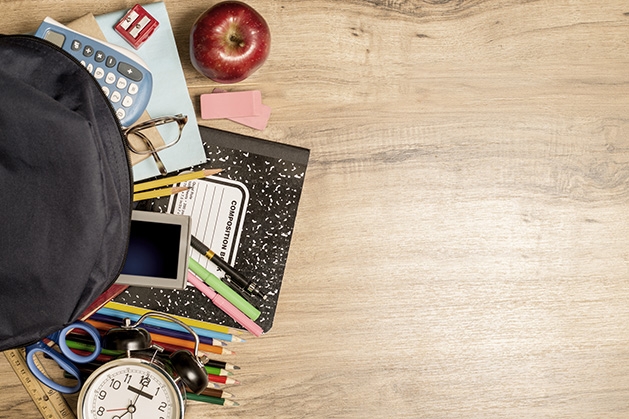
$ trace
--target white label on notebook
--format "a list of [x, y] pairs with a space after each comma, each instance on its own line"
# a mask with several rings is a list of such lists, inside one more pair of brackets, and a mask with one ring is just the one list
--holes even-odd
[[[168, 213], [184, 215], [190, 215], [192, 224], [191, 233], [224, 260], [233, 265], [236, 258], [249, 198], [249, 193], [245, 185], [239, 182], [227, 179], [215, 177], [209, 177], [203, 179], [184, 182], [178, 186], [188, 186], [192, 189], [171, 196], [168, 206]], [[195, 251], [191, 250], [190, 255], [209, 271], [220, 277], [224, 275], [215, 265], [202, 255]]]

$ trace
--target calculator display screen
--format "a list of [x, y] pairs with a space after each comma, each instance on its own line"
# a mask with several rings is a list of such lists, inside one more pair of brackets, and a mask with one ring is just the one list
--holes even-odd
[[48, 30], [45, 35], [44, 39], [52, 43], [57, 46], [57, 47], [62, 48], [65, 41], [65, 37], [63, 34], [50, 30]]

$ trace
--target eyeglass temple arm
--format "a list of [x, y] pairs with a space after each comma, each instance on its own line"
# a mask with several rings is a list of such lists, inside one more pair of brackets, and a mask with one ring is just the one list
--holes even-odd
[[159, 170], [162, 175], [167, 175], [168, 173], [161, 159], [157, 153], [157, 151], [151, 141], [141, 132], [138, 131], [134, 133], [139, 137], [140, 137], [147, 147], [151, 150], [151, 154]]

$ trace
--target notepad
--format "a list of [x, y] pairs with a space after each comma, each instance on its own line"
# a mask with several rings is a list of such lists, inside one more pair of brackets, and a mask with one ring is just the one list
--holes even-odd
[[[159, 26], [147, 41], [135, 53], [145, 61], [153, 76], [154, 87], [151, 99], [147, 107], [147, 112], [154, 118], [182, 113], [188, 116], [188, 122], [183, 130], [181, 138], [175, 146], [162, 151], [158, 154], [169, 172], [181, 170], [205, 162], [205, 155], [199, 131], [194, 107], [190, 97], [166, 7], [163, 2], [142, 5], [159, 22]], [[113, 28], [127, 11], [127, 9], [95, 17], [107, 41], [125, 48], [129, 48], [127, 42]], [[133, 166], [134, 181], [141, 180], [160, 175], [159, 170], [152, 159], [147, 159]]]
[[222, 89], [217, 88], [210, 94], [201, 94], [200, 101], [201, 115], [202, 119], [228, 119], [234, 122], [259, 130], [264, 130], [268, 123], [271, 113], [271, 108], [262, 103], [261, 92], [256, 90], [250, 91], [228, 92]]
[[262, 105], [261, 92], [257, 90], [250, 91], [228, 92], [220, 93], [202, 94], [200, 97], [201, 117], [204, 119], [218, 119], [227, 118], [256, 116], [260, 114]]

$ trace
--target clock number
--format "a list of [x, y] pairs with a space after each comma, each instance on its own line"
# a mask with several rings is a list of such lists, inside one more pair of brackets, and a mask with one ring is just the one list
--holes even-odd
[[128, 384], [131, 382], [132, 376], [133, 375], [131, 375], [127, 373], [128, 374], [125, 374], [124, 382]]
[[159, 393], [161, 389], [160, 387], [157, 387], [155, 394], [156, 397]]
[[98, 397], [100, 400], [104, 400], [106, 398], [107, 394], [108, 393], [104, 390], [101, 390], [99, 393]]
[[162, 402], [159, 407], [158, 410], [162, 412], [165, 412], [166, 406], [167, 408], [167, 404], [166, 402]]
[[97, 411], [97, 415], [102, 417], [105, 412], [105, 408], [101, 406]]
[[142, 376], [141, 381], [140, 379], [140, 384], [145, 387], [147, 387], [149, 386], [151, 381], [149, 377], [147, 376]]
[[111, 387], [115, 389], [113, 390], [118, 390], [121, 386], [121, 382], [119, 380], [115, 380], [115, 379], [111, 381], [110, 386]]

